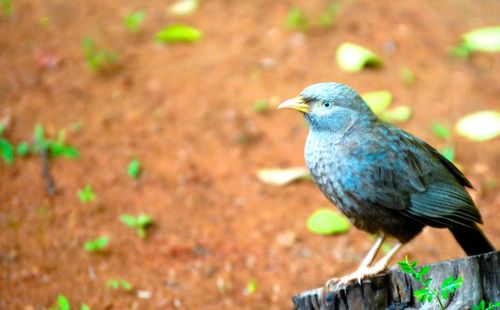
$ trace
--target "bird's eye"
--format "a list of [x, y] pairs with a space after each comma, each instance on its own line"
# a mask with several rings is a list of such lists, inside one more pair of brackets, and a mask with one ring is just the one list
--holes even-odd
[[322, 107], [328, 109], [332, 107], [332, 103], [328, 101], [324, 101], [326, 102], [322, 102]]

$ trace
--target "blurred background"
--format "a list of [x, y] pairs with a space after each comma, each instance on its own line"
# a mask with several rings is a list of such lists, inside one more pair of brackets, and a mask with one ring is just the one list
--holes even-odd
[[[384, 90], [391, 97], [392, 121], [441, 150], [459, 165], [477, 189], [471, 192], [483, 216], [485, 232], [496, 246], [500, 246], [500, 175], [500, 140], [493, 134], [487, 139], [458, 135], [455, 125], [472, 112], [499, 110], [500, 86], [500, 54], [462, 45], [462, 33], [500, 24], [500, 2], [494, 0], [420, 1], [317, 0], [305, 1], [126, 1], [0, 0], [0, 144], [3, 153], [0, 161], [0, 309], [43, 309], [56, 305], [60, 294], [76, 309], [85, 304], [94, 309], [289, 309], [291, 295], [323, 284], [326, 279], [355, 269], [373, 242], [373, 237], [354, 228], [329, 236], [315, 234], [307, 225], [308, 216], [320, 207], [332, 207], [311, 181], [301, 180], [277, 187], [258, 176], [260, 169], [302, 167], [307, 127], [299, 113], [274, 109], [282, 100], [295, 96], [307, 85], [322, 81], [335, 81], [348, 84], [362, 93]], [[423, 264], [465, 255], [447, 230], [427, 229], [400, 252], [393, 264], [407, 255]], [[338, 48], [347, 41], [372, 51], [356, 70], [343, 68]], [[49, 174], [58, 191], [48, 193]], [[496, 114], [487, 129], [499, 126]]]

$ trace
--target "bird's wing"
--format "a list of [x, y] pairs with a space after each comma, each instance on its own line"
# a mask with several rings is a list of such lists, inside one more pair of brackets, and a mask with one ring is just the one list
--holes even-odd
[[465, 191], [464, 186], [471, 186], [469, 182], [457, 168], [426, 143], [398, 129], [389, 127], [390, 132], [384, 137], [383, 142], [376, 139], [370, 139], [360, 150], [364, 155], [358, 159], [359, 166], [358, 170], [363, 196], [374, 204], [399, 211], [428, 225], [442, 227], [447, 227], [459, 225], [470, 226], [475, 222], [481, 222], [480, 215], [469, 194]]

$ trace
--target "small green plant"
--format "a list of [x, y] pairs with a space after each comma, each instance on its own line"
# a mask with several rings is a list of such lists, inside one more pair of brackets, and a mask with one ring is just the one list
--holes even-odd
[[450, 294], [453, 294], [462, 284], [462, 277], [455, 278], [453, 275], [445, 279], [441, 284], [440, 288], [431, 288], [430, 285], [432, 281], [432, 278], [428, 277], [426, 279], [422, 278], [430, 271], [430, 266], [423, 266], [418, 272], [415, 268], [418, 262], [416, 260], [411, 262], [408, 261], [408, 257], [405, 257], [405, 261], [397, 262], [403, 272], [408, 274], [417, 281], [423, 284], [423, 288], [415, 290], [414, 295], [420, 303], [432, 302], [435, 298], [438, 302], [441, 309], [445, 309], [443, 300], [447, 300]]
[[5, 128], [3, 124], [0, 124], [0, 155], [7, 164], [12, 164], [14, 160], [14, 152], [12, 144], [5, 138], [1, 137], [2, 133], [4, 132]]
[[95, 239], [87, 241], [84, 245], [84, 247], [85, 251], [90, 252], [102, 252], [106, 248], [109, 243], [109, 238], [105, 236], [102, 236]]
[[117, 63], [118, 57], [117, 53], [105, 50], [97, 50], [94, 41], [89, 37], [85, 37], [82, 41], [82, 46], [84, 51], [84, 55], [87, 65], [91, 71], [96, 72], [100, 71], [104, 71], [110, 68]]
[[[46, 150], [51, 158], [61, 157], [76, 158], [79, 156], [79, 152], [72, 146], [65, 144], [65, 130], [61, 130], [59, 131], [55, 140], [45, 138], [45, 132], [44, 127], [40, 124], [36, 124], [34, 132], [34, 142], [31, 148], [27, 147], [34, 153], [39, 153], [43, 150]], [[23, 146], [24, 149], [26, 146]]]
[[137, 179], [139, 176], [141, 172], [141, 164], [139, 160], [138, 159], [134, 159], [128, 164], [127, 169], [127, 174], [134, 179]]
[[5, 17], [9, 17], [13, 15], [14, 11], [13, 3], [12, 0], [0, 0], [0, 7], [2, 12]]
[[119, 280], [115, 279], [110, 279], [106, 281], [106, 287], [110, 289], [118, 290], [121, 289], [126, 292], [131, 292], [133, 289], [132, 285], [127, 281], [122, 279]]
[[[60, 294], [57, 298], [57, 302], [56, 306], [52, 307], [49, 307], [48, 310], [69, 310], [71, 309], [70, 304], [68, 300], [64, 295]], [[89, 306], [85, 304], [83, 304], [80, 308], [80, 310], [90, 310]]]
[[24, 157], [24, 156], [28, 156], [30, 152], [30, 146], [28, 142], [24, 141], [22, 141], [17, 145], [16, 152], [18, 155]]
[[254, 111], [257, 113], [264, 113], [268, 111], [270, 109], [269, 104], [266, 100], [264, 100], [260, 99], [260, 100], [255, 101], [254, 106]]
[[324, 28], [328, 27], [332, 25], [335, 19], [335, 18], [338, 14], [339, 7], [339, 3], [338, 2], [334, 2], [329, 5], [328, 6], [324, 12], [317, 17], [317, 22], [320, 27], [324, 27]]
[[434, 134], [434, 135], [443, 140], [447, 140], [451, 138], [451, 133], [450, 129], [446, 126], [438, 122], [434, 122], [431, 126], [431, 130]]
[[500, 302], [490, 302], [487, 307], [486, 305], [486, 301], [482, 300], [481, 301], [478, 305], [474, 305], [472, 308], [472, 310], [489, 310], [500, 309]]
[[306, 15], [303, 11], [303, 10], [298, 7], [295, 6], [290, 8], [287, 15], [285, 20], [285, 24], [286, 28], [293, 30], [305, 31], [308, 29], [309, 25], [308, 17]]
[[136, 230], [137, 233], [140, 238], [145, 239], [146, 237], [146, 229], [153, 223], [152, 218], [144, 214], [140, 214], [139, 216], [135, 217], [131, 215], [127, 214], [124, 214], [120, 216], [120, 221], [127, 226], [131, 228]]
[[125, 16], [124, 20], [124, 24], [127, 29], [132, 33], [136, 33], [139, 32], [140, 28], [145, 16], [145, 13], [142, 11], [138, 11]]
[[96, 195], [92, 189], [91, 185], [90, 184], [86, 184], [86, 186], [80, 190], [78, 191], [77, 196], [81, 203], [87, 203], [96, 200]]

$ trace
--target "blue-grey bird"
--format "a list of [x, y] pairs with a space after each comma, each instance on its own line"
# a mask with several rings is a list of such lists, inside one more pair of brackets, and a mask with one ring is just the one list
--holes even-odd
[[[345, 85], [337, 83], [318, 83], [305, 88], [299, 96], [283, 102], [278, 108], [291, 108], [303, 113], [310, 128], [305, 147], [305, 160], [314, 181], [321, 191], [357, 228], [379, 237], [356, 272], [341, 279], [339, 283], [346, 283], [355, 279], [359, 281], [366, 276], [373, 275], [385, 270], [391, 259], [402, 246], [419, 234], [426, 225], [439, 228], [448, 228], [469, 256], [496, 250], [476, 224], [482, 223], [481, 216], [465, 187], [473, 188], [471, 184], [458, 168], [427, 143], [395, 126], [379, 119], [356, 91]], [[386, 256], [373, 266], [372, 263], [381, 245], [388, 236], [393, 237], [399, 241]]]

